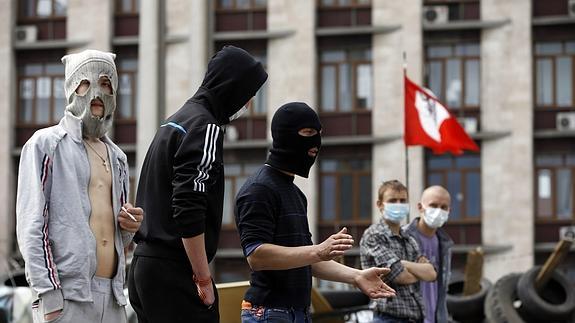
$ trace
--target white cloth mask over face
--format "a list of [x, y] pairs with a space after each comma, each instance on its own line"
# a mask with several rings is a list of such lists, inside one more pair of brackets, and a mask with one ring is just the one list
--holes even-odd
[[449, 212], [444, 210], [440, 208], [425, 208], [424, 210], [424, 214], [423, 219], [427, 225], [431, 228], [436, 229], [442, 226], [448, 220]]
[[[82, 120], [82, 132], [84, 136], [99, 138], [105, 135], [112, 125], [113, 117], [116, 106], [116, 97], [118, 82], [118, 78], [116, 68], [114, 61], [116, 55], [112, 53], [103, 52], [95, 50], [86, 50], [79, 53], [66, 55], [61, 59], [65, 66], [65, 93], [68, 103], [66, 110]], [[104, 113], [102, 117], [92, 115], [90, 106], [92, 101], [100, 99], [104, 106]], [[76, 90], [83, 80], [89, 82], [89, 87], [85, 93], [76, 94]], [[101, 86], [102, 80], [107, 78], [111, 85], [111, 92]]]

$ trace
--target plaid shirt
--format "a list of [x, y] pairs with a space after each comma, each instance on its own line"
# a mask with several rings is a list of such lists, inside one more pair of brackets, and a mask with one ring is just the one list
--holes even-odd
[[384, 278], [385, 282], [396, 290], [396, 296], [391, 298], [384, 298], [372, 301], [371, 305], [374, 311], [390, 315], [395, 317], [414, 320], [423, 320], [424, 305], [420, 290], [420, 286], [419, 282], [408, 285], [401, 285], [393, 283], [394, 279], [405, 269], [399, 260], [416, 262], [420, 255], [420, 251], [416, 240], [401, 229], [399, 234], [395, 236], [382, 217], [379, 222], [371, 225], [364, 233], [360, 243], [361, 265], [363, 269], [374, 267], [387, 267], [391, 269], [390, 273]]

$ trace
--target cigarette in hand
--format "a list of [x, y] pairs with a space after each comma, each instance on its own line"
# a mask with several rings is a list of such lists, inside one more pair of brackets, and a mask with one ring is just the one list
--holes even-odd
[[127, 210], [123, 205], [121, 208], [134, 222], [138, 222], [136, 218], [130, 213]]

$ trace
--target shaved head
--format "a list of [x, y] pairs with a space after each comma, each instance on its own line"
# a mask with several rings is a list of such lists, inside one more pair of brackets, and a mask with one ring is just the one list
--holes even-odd
[[435, 185], [436, 186], [431, 186], [425, 189], [422, 194], [420, 204], [424, 207], [440, 208], [445, 210], [449, 210], [451, 203], [451, 197], [449, 193], [446, 189], [441, 186]]

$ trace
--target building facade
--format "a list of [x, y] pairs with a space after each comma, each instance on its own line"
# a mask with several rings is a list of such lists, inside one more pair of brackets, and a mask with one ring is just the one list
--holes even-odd
[[[265, 159], [270, 142], [269, 124], [276, 108], [289, 101], [304, 101], [317, 110], [324, 126], [322, 152], [308, 179], [295, 180], [308, 198], [309, 220], [315, 242], [319, 242], [346, 225], [358, 242], [364, 229], [381, 216], [375, 206], [377, 188], [383, 180], [398, 179], [408, 184], [413, 216], [417, 216], [416, 202], [425, 186], [441, 183], [452, 193], [452, 212], [446, 228], [455, 241], [454, 268], [462, 271], [467, 251], [481, 245], [485, 252], [485, 275], [493, 281], [508, 272], [523, 271], [544, 261], [564, 232], [575, 225], [574, 195], [575, 169], [575, 2], [571, 0], [436, 0], [402, 1], [380, 0], [102, 0], [0, 0], [0, 111], [0, 208], [0, 259], [7, 259], [15, 254], [15, 189], [20, 148], [35, 130], [57, 123], [65, 108], [63, 89], [64, 66], [58, 61], [64, 54], [90, 48], [116, 52], [119, 75], [118, 105], [112, 137], [128, 155], [132, 177], [132, 202], [140, 166], [157, 127], [192, 95], [202, 81], [208, 59], [221, 47], [230, 43], [248, 50], [264, 64], [270, 77], [251, 104], [250, 112], [227, 128], [225, 144], [226, 191], [223, 230], [218, 255], [212, 265], [217, 283], [247, 279], [249, 270], [241, 252], [233, 218], [233, 199], [244, 181]], [[403, 147], [403, 67], [405, 63], [408, 77], [432, 90], [448, 106], [482, 150], [458, 156], [436, 155], [421, 147]], [[344, 261], [353, 266], [359, 266], [357, 250], [352, 250]], [[563, 267], [574, 269], [575, 255], [572, 251]]]

